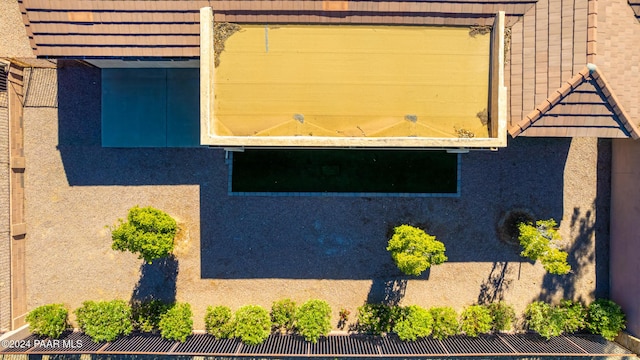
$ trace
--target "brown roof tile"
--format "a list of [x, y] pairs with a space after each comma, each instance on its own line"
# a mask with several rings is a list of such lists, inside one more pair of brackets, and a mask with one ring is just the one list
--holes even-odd
[[[57, 45], [81, 46], [101, 43], [105, 46], [116, 45], [107, 43], [108, 36], [123, 34], [136, 34], [160, 36], [199, 35], [199, 8], [210, 5], [214, 10], [216, 21], [292, 23], [345, 23], [458, 25], [491, 24], [497, 10], [505, 10], [510, 17], [510, 22], [515, 23], [515, 18], [523, 15], [537, 0], [435, 0], [421, 1], [365, 0], [359, 1], [337, 0], [219, 0], [202, 1], [140, 0], [121, 0], [111, 1], [93, 0], [71, 1], [22, 0], [25, 16], [25, 23], [31, 23], [35, 48], [40, 46], [56, 53], [37, 53], [41, 56], [59, 56], [63, 51]], [[157, 48], [152, 53], [156, 56], [172, 56], [178, 53], [199, 54], [188, 49], [184, 52], [165, 49], [165, 53]], [[89, 45], [87, 57], [102, 53]], [[144, 43], [144, 36], [139, 45], [152, 47], [153, 43]], [[137, 47], [124, 53], [135, 55]], [[90, 36], [86, 37], [75, 36], [65, 40], [69, 34]], [[75, 48], [68, 54], [77, 54], [82, 52]], [[87, 44], [80, 43], [80, 39], [89, 39]], [[145, 55], [150, 52], [141, 50]], [[71, 40], [79, 42], [70, 44]]]
[[619, 137], [630, 137], [636, 139], [640, 136], [640, 132], [629, 116], [619, 104], [619, 100], [611, 90], [609, 84], [599, 69], [591, 65], [582, 69], [558, 89], [525, 118], [512, 126], [509, 131], [512, 136], [550, 136], [561, 137], [570, 136]]

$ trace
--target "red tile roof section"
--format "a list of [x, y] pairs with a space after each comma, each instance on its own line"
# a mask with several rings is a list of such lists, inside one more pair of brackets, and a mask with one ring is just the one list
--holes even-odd
[[516, 124], [511, 126], [509, 131], [512, 136], [535, 136], [568, 137], [576, 136], [588, 137], [622, 138], [631, 137], [635, 139], [640, 138], [640, 132], [627, 113], [619, 104], [619, 99], [611, 89], [611, 86], [599, 69], [592, 65], [591, 70], [586, 66], [576, 75], [564, 83], [524, 118]]
[[360, 24], [491, 25], [498, 10], [504, 10], [508, 16], [507, 23], [515, 23], [537, 0], [429, 0], [425, 1], [321, 0], [211, 0], [207, 1], [149, 0], [114, 1], [110, 0], [63, 0], [59, 1], [39, 0], [21, 0], [26, 17], [25, 22], [31, 30], [35, 54], [41, 57], [199, 57], [199, 8], [207, 6], [214, 8], [215, 20], [240, 23], [327, 23]]

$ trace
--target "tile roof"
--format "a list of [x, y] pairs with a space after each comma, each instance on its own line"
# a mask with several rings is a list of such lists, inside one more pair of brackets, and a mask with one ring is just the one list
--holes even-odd
[[635, 14], [639, 21], [640, 19], [640, 0], [628, 0], [628, 3], [630, 7], [631, 7]]
[[606, 74], [612, 89], [619, 98], [621, 107], [625, 109], [636, 124], [640, 123], [640, 91], [639, 87], [640, 73], [640, 23], [635, 17], [626, 0], [598, 0], [598, 25], [597, 29], [598, 45], [598, 52], [595, 63], [602, 72]]
[[506, 85], [509, 90], [509, 115], [511, 126], [515, 125], [547, 98], [566, 81], [573, 77], [587, 62], [587, 30], [588, 0], [539, 0], [511, 29], [510, 52], [505, 70], [506, 76]]
[[527, 116], [509, 129], [510, 135], [515, 136], [585, 137], [625, 138], [630, 137], [637, 139], [640, 135], [638, 127], [631, 121], [627, 112], [619, 106], [619, 99], [611, 90], [610, 84], [599, 69], [594, 65], [590, 64], [582, 69], [579, 73], [566, 82]]
[[[640, 25], [625, 0], [540, 0], [512, 27], [507, 82], [509, 90], [510, 132], [511, 136], [544, 136], [565, 137], [576, 136], [599, 137], [639, 137], [636, 125], [640, 119], [640, 92], [636, 89], [639, 76], [640, 50], [636, 45], [640, 38]], [[598, 64], [591, 73], [585, 66], [588, 62]], [[605, 82], [603, 73], [607, 74], [609, 80]]]
[[509, 22], [513, 23], [531, 7], [537, 0], [471, 0], [383, 1], [303, 0], [226, 0], [194, 1], [164, 0], [152, 1], [138, 0], [118, 1], [106, 0], [60, 1], [38, 0], [18, 0], [35, 55], [42, 57], [199, 57], [199, 8], [210, 6], [214, 9], [215, 21], [222, 21], [242, 23], [335, 23], [358, 24], [419, 24], [442, 25], [491, 25], [496, 14], [500, 9], [506, 12]]

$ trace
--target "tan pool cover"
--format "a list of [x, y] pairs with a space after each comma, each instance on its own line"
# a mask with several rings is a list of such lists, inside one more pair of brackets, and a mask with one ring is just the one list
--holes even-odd
[[242, 25], [241, 29], [227, 40], [215, 73], [214, 130], [217, 136], [243, 136], [422, 137], [453, 138], [461, 136], [489, 137], [486, 121], [481, 114], [488, 107], [490, 35], [469, 36], [469, 28], [442, 27], [301, 25], [272, 26]]

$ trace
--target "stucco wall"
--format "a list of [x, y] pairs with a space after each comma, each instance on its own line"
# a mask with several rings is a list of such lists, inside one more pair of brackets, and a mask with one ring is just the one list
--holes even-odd
[[640, 336], [640, 292], [640, 142], [627, 139], [613, 140], [612, 153], [611, 231], [610, 258], [610, 288], [612, 299], [622, 306], [628, 317], [627, 331], [636, 337]]

